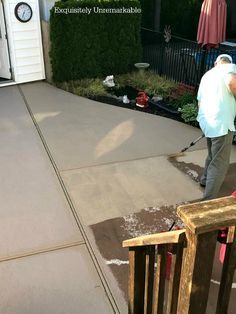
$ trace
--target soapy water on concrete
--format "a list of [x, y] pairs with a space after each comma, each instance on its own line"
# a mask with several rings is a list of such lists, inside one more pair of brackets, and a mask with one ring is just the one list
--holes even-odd
[[[114, 265], [118, 266], [125, 265], [129, 265], [129, 261], [125, 260], [127, 261], [125, 261], [118, 259], [112, 259], [110, 260], [106, 260], [106, 264], [109, 265]], [[211, 283], [218, 285], [220, 285], [220, 282], [213, 279], [211, 279]], [[232, 283], [232, 289], [236, 289], [236, 283]], [[155, 268], [157, 267], [157, 263], [156, 262], [154, 266]]]
[[106, 260], [106, 264], [109, 265], [115, 265], [119, 266], [129, 264], [129, 261], [123, 261], [119, 259], [113, 259], [109, 260]]
[[120, 227], [126, 232], [124, 233], [128, 233], [130, 237], [136, 237], [157, 232], [157, 227], [155, 226], [148, 226], [139, 219], [136, 214], [131, 214], [123, 217], [124, 221], [124, 224]]
[[[143, 213], [148, 213], [152, 214], [150, 221], [147, 221], [147, 216], [144, 217], [136, 213], [130, 214], [122, 217], [123, 221], [120, 226], [126, 236], [128, 235], [131, 239], [132, 238], [144, 235], [152, 234], [160, 232], [164, 232], [169, 230], [172, 225], [173, 230], [177, 227], [179, 229], [184, 227], [183, 223], [174, 215], [170, 211], [170, 218], [164, 217], [160, 215], [156, 217], [155, 213], [162, 213], [162, 208], [158, 207], [148, 207], [143, 210]], [[173, 222], [175, 224], [173, 227]]]
[[157, 207], [148, 207], [143, 209], [145, 210], [144, 211], [151, 213], [154, 213], [161, 210], [161, 208]]
[[140, 235], [139, 230], [138, 232], [137, 227], [139, 223], [139, 221], [136, 215], [137, 214], [131, 214], [123, 217], [124, 221], [124, 226], [122, 226], [122, 229], [126, 229], [124, 230], [128, 231], [129, 235], [133, 237], [136, 237]]
[[173, 224], [173, 220], [172, 220], [168, 218], [162, 218], [161, 220], [169, 227]]
[[186, 166], [187, 175], [188, 175], [194, 180], [198, 182], [199, 181], [198, 176], [198, 175], [197, 171], [191, 169], [187, 167]]

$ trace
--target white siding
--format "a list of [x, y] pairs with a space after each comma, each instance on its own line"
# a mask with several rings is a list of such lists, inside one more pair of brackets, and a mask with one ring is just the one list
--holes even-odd
[[4, 3], [9, 41], [10, 52], [12, 68], [13, 68], [13, 74], [16, 82], [19, 83], [31, 81], [45, 79], [44, 66], [42, 45], [40, 20], [39, 13], [39, 9], [38, 0], [28, 0], [27, 2], [32, 7], [33, 13], [32, 19], [26, 23], [22, 23], [16, 19], [14, 12], [16, 4], [20, 1], [14, 0], [5, 0]]

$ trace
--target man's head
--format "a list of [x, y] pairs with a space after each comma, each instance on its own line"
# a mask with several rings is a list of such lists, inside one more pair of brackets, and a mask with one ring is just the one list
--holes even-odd
[[222, 54], [218, 56], [215, 62], [215, 65], [228, 63], [232, 63], [233, 61], [231, 56], [227, 54]]

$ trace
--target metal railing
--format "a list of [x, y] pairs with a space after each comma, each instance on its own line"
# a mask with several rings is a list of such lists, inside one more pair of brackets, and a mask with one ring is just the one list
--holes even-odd
[[183, 83], [197, 88], [203, 74], [208, 70], [214, 66], [214, 61], [219, 54], [226, 53], [230, 54], [232, 57], [235, 64], [236, 61], [236, 50], [228, 49], [221, 46], [220, 48], [212, 48], [208, 50], [201, 49], [197, 42], [187, 40], [176, 36], [172, 36], [168, 43], [165, 41], [163, 33], [158, 32], [143, 28], [142, 29], [141, 34], [143, 50], [143, 62], [146, 62], [150, 64], [150, 69], [167, 78], [172, 79], [177, 82]]

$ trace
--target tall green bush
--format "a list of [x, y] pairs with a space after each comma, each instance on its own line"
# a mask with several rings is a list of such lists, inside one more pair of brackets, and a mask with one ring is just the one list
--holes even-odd
[[[59, 82], [84, 78], [101, 77], [106, 75], [124, 73], [132, 69], [133, 64], [141, 60], [141, 48], [140, 33], [141, 13], [95, 13], [95, 8], [105, 9], [140, 8], [139, 0], [81, 0], [77, 1], [73, 0], [56, 2], [51, 11], [50, 24], [51, 52], [50, 52], [53, 75], [53, 80]], [[66, 14], [66, 9], [82, 10], [91, 9], [91, 13], [70, 13]], [[55, 13], [63, 9], [65, 13]]]

